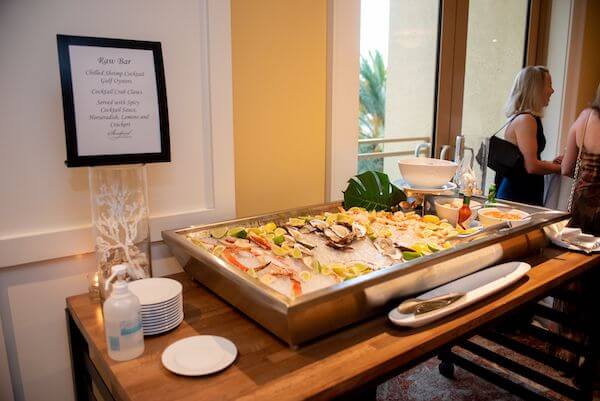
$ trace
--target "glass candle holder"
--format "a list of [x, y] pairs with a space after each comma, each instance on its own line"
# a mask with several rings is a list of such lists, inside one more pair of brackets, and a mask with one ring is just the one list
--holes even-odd
[[91, 273], [86, 276], [88, 281], [88, 292], [89, 296], [92, 301], [100, 301], [101, 297], [100, 290], [100, 283], [98, 271]]
[[110, 276], [112, 266], [123, 263], [128, 263], [128, 279], [133, 280], [151, 277], [150, 237], [147, 194], [147, 181], [146, 166], [140, 165], [118, 166], [94, 167], [89, 168], [89, 177], [98, 278], [100, 291], [102, 296], [105, 280]]

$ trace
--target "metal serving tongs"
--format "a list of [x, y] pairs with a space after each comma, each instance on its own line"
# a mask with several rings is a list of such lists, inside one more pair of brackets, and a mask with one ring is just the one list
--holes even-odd
[[451, 293], [431, 298], [426, 300], [415, 298], [407, 299], [398, 306], [398, 311], [403, 314], [413, 314], [417, 315], [443, 308], [455, 302], [464, 296], [466, 293], [460, 293]]
[[[499, 232], [505, 231], [514, 228], [510, 221], [504, 221], [504, 222], [496, 224], [489, 226], [470, 235], [461, 237], [460, 235], [459, 238], [462, 238], [466, 242], [470, 242], [481, 237], [482, 234], [494, 233]], [[545, 216], [552, 215], [564, 215], [566, 218], [570, 214], [562, 211], [552, 210], [546, 210], [529, 214], [525, 219], [530, 221], [528, 223], [534, 220], [537, 220]]]

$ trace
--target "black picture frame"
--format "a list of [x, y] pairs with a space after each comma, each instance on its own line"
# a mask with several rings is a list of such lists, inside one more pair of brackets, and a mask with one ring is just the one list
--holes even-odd
[[[171, 162], [168, 111], [165, 79], [161, 42], [78, 36], [74, 36], [58, 34], [57, 39], [59, 67], [62, 93], [67, 158], [65, 164], [70, 167], [147, 163], [166, 162]], [[74, 100], [71, 64], [69, 49], [71, 45], [147, 50], [151, 50], [153, 55], [156, 83], [161, 147], [160, 152], [152, 153], [110, 154], [86, 155], [78, 155], [78, 142], [75, 116], [76, 108]]]

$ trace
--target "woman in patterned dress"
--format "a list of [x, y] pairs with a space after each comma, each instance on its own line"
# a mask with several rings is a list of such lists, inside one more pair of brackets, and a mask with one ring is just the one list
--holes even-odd
[[[562, 174], [573, 178], [580, 148], [581, 156], [577, 180], [574, 184], [574, 189], [571, 209], [572, 217], [568, 226], [580, 227], [582, 231], [600, 237], [600, 84], [597, 89], [594, 101], [579, 116], [568, 132], [567, 147], [561, 166]], [[562, 335], [575, 341], [586, 343], [591, 347], [598, 347], [597, 313], [597, 306], [599, 302], [598, 290], [597, 286], [600, 275], [597, 269], [582, 278], [568, 285], [568, 290], [577, 294], [578, 301], [573, 303], [555, 299], [553, 304], [555, 309], [589, 323], [585, 332], [578, 331], [564, 326], [558, 326], [558, 332]], [[567, 361], [585, 366], [592, 376], [592, 385], [596, 390], [599, 386], [600, 374], [600, 362], [594, 358], [582, 361], [580, 357], [563, 349], [555, 349], [555, 355]]]
[[581, 228], [583, 232], [600, 237], [600, 86], [599, 84], [594, 101], [582, 112], [570, 129], [567, 141], [567, 148], [561, 166], [562, 174], [573, 177], [580, 147], [581, 149], [581, 156], [579, 174], [574, 190], [572, 206], [572, 219], [568, 225]]

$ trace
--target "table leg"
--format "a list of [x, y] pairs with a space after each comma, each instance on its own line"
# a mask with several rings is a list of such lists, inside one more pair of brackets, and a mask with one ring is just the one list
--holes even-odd
[[445, 377], [451, 379], [455, 379], [454, 372], [454, 365], [452, 361], [450, 356], [451, 348], [446, 348], [439, 353], [438, 356], [440, 363], [438, 367], [439, 372]]
[[74, 387], [75, 399], [79, 401], [86, 401], [95, 400], [91, 389], [92, 387], [91, 379], [87, 373], [87, 370], [85, 362], [85, 355], [87, 351], [87, 344], [73, 320], [69, 311], [65, 309], [66, 315], [68, 339], [71, 361], [73, 383]]
[[376, 401], [377, 391], [377, 385], [367, 385], [356, 390], [350, 393], [336, 398], [335, 400], [340, 401]]

